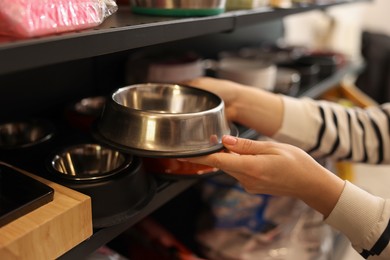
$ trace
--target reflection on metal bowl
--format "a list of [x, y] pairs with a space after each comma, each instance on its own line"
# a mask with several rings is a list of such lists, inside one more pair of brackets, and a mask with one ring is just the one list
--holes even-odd
[[142, 207], [149, 203], [155, 193], [156, 185], [151, 176], [146, 174], [140, 159], [97, 144], [78, 144], [61, 149], [49, 158], [48, 168], [53, 177], [54, 181], [90, 196], [92, 201], [92, 207], [93, 227], [98, 228], [114, 225], [124, 221], [138, 213]]
[[0, 160], [23, 168], [27, 170], [34, 171], [40, 166], [44, 158], [51, 149], [57, 134], [56, 127], [51, 122], [44, 119], [31, 118], [22, 120], [6, 122], [0, 124]]
[[147, 83], [149, 84], [138, 84], [125, 87], [118, 90], [112, 94], [112, 98], [108, 102], [97, 125], [96, 137], [105, 143], [127, 152], [148, 157], [178, 157], [193, 156], [215, 152], [223, 148], [221, 141], [222, 136], [226, 134], [235, 134], [225, 116], [223, 100], [214, 94], [200, 89], [181, 85], [169, 84]]
[[143, 158], [145, 169], [148, 172], [157, 174], [176, 175], [180, 177], [186, 176], [199, 177], [206, 174], [215, 173], [219, 171], [219, 169], [212, 167], [204, 165], [192, 163], [190, 162], [180, 161], [175, 158]]
[[30, 147], [44, 142], [49, 140], [53, 137], [54, 133], [54, 127], [48, 121], [34, 119], [30, 119], [30, 120], [10, 122], [4, 123], [0, 125], [0, 149], [18, 149]]
[[62, 177], [74, 180], [95, 180], [109, 177], [127, 168], [132, 161], [132, 157], [121, 153], [118, 151], [95, 144], [83, 144], [69, 147], [58, 154], [56, 154], [52, 160], [51, 165], [57, 172], [62, 174]]

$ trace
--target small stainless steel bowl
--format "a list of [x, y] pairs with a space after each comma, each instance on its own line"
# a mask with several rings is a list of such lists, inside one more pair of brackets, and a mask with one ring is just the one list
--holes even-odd
[[136, 214], [151, 201], [156, 191], [156, 184], [153, 178], [144, 171], [142, 161], [138, 157], [123, 153], [96, 143], [79, 144], [71, 145], [58, 150], [48, 157], [47, 168], [52, 175], [50, 177], [53, 181], [85, 194], [91, 197], [92, 207], [93, 228], [98, 228], [110, 226], [124, 222]]
[[195, 156], [215, 152], [222, 149], [221, 139], [224, 134], [237, 134], [234, 127], [228, 123], [224, 111], [224, 101], [216, 95], [207, 91], [183, 85], [150, 83], [127, 86], [119, 89], [113, 93], [105, 108], [97, 125], [96, 137], [107, 144], [134, 154], [152, 157], [164, 157]]
[[95, 180], [109, 177], [123, 170], [129, 166], [131, 162], [131, 157], [120, 152], [97, 144], [80, 144], [71, 146], [64, 149], [54, 156], [51, 162], [51, 167], [64, 178], [75, 180]]
[[44, 142], [49, 140], [53, 137], [54, 133], [54, 127], [48, 122], [44, 120], [32, 119], [31, 120], [8, 122], [0, 124], [0, 149], [20, 149], [30, 147]]

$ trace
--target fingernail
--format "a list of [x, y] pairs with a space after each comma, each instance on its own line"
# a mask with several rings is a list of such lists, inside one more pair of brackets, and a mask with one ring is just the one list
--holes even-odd
[[237, 138], [229, 135], [225, 135], [224, 137], [223, 135], [223, 143], [229, 145], [235, 145], [237, 142], [238, 141]]

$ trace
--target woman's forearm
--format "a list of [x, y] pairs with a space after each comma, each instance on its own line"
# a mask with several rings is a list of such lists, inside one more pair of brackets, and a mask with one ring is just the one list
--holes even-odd
[[345, 181], [341, 179], [334, 174], [324, 168], [316, 172], [313, 172], [311, 176], [310, 175], [311, 180], [305, 190], [299, 198], [306, 203], [306, 204], [319, 212], [324, 215], [324, 218], [327, 218], [334, 208], [337, 203], [345, 184]]
[[231, 107], [234, 111], [233, 115], [234, 121], [253, 129], [264, 135], [271, 136], [278, 131], [281, 126], [283, 118], [283, 102], [281, 96], [276, 94], [250, 87], [240, 88], [234, 101]]
[[207, 77], [199, 78], [190, 81], [184, 82], [185, 84], [210, 91], [220, 96], [225, 102], [226, 113], [229, 119], [235, 122], [239, 123], [255, 130], [262, 134], [269, 136], [273, 135], [281, 127], [283, 118], [283, 102], [281, 96], [270, 92], [249, 86], [245, 86], [231, 81], [223, 80]]

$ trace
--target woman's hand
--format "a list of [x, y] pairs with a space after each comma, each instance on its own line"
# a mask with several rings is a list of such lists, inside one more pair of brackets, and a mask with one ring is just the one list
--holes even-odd
[[239, 123], [245, 126], [255, 130], [264, 135], [271, 136], [281, 127], [283, 116], [283, 104], [281, 96], [267, 91], [226, 80], [217, 79], [208, 77], [202, 77], [183, 83], [185, 84], [212, 92], [219, 96], [224, 100], [225, 106], [225, 110], [228, 120]]
[[230, 152], [225, 153], [223, 152], [195, 158], [189, 158], [183, 159], [191, 162], [208, 165], [218, 168], [237, 179], [246, 190], [251, 193], [278, 195], [294, 197], [302, 200], [310, 206], [322, 213], [326, 218], [335, 205], [341, 193], [345, 182], [324, 168], [305, 152], [298, 148], [290, 145], [273, 142], [254, 141], [246, 139], [237, 138], [230, 136], [224, 136], [222, 140], [224, 145]]
[[210, 77], [200, 77], [183, 83], [190, 86], [191, 86], [209, 91], [217, 95], [222, 98], [225, 104], [225, 110], [228, 118], [232, 121], [236, 121], [235, 119], [237, 116], [237, 112], [234, 106], [234, 102], [237, 100], [238, 94], [242, 91], [240, 91], [244, 86], [240, 84], [231, 81], [212, 78]]

